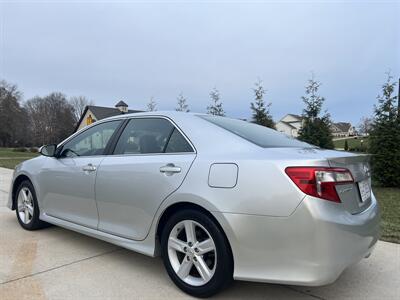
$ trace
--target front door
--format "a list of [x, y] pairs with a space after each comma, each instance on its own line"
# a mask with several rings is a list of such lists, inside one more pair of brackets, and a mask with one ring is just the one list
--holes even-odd
[[151, 118], [134, 118], [129, 121], [117, 143], [113, 154], [106, 157], [102, 162], [99, 168], [96, 181], [96, 197], [99, 214], [99, 230], [132, 239], [139, 240], [144, 239], [148, 232], [155, 214], [162, 201], [177, 189], [183, 181], [196, 155], [192, 147], [183, 135], [169, 120], [157, 117]]
[[58, 158], [49, 157], [38, 179], [42, 181], [40, 185], [43, 198], [43, 211], [48, 215], [96, 229], [98, 222], [98, 216], [95, 198], [95, 181], [98, 168], [105, 155], [105, 150], [112, 136], [122, 121], [113, 121], [99, 124], [89, 128], [66, 142], [62, 147]]

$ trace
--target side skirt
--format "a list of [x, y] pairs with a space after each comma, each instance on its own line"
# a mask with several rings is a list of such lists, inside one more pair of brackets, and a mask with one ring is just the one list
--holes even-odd
[[153, 244], [149, 238], [142, 241], [137, 241], [120, 237], [107, 233], [90, 228], [67, 221], [54, 217], [47, 215], [44, 213], [40, 215], [40, 219], [46, 222], [83, 234], [105, 241], [122, 247], [148, 256], [156, 257], [154, 241]]

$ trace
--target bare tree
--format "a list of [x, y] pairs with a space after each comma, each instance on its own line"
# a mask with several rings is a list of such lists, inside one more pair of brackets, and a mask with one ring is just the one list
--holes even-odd
[[44, 97], [36, 97], [27, 101], [25, 105], [30, 121], [32, 133], [33, 141], [36, 145], [55, 143], [59, 142], [65, 138], [73, 132], [75, 126], [74, 109], [62, 93], [52, 93]]
[[358, 131], [363, 135], [368, 135], [370, 130], [371, 130], [373, 121], [372, 118], [368, 117], [362, 117], [358, 126]]
[[157, 103], [154, 101], [154, 97], [151, 97], [149, 103], [147, 105], [147, 111], [155, 111], [157, 110], [156, 105], [157, 107]]
[[182, 95], [184, 94], [180, 93], [177, 98], [178, 102], [178, 107], [177, 105], [176, 111], [187, 112], [191, 111], [188, 108], [187, 99]]
[[10, 84], [1, 79], [0, 84], [0, 146], [24, 146], [27, 142], [27, 138], [28, 120], [26, 116], [26, 112], [22, 106], [21, 108], [21, 101], [22, 93], [18, 89], [16, 85]]
[[86, 107], [89, 106], [94, 105], [94, 103], [92, 100], [88, 100], [85, 96], [74, 96], [70, 98], [69, 102], [73, 108], [74, 112], [74, 118], [76, 123], [78, 123]]

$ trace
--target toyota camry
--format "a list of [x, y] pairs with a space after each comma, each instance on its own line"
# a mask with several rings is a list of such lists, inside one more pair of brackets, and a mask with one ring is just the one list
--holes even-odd
[[341, 151], [325, 150], [289, 137], [274, 130], [240, 120], [208, 115], [173, 112], [149, 112], [122, 115], [102, 120], [80, 130], [59, 144], [43, 146], [40, 150], [41, 156], [24, 162], [17, 166], [14, 173], [8, 206], [15, 211], [19, 223], [25, 230], [35, 230], [52, 224], [76, 231], [151, 256], [161, 255], [167, 272], [174, 283], [185, 292], [198, 297], [210, 296], [227, 286], [233, 279], [297, 285], [317, 286], [332, 283], [349, 266], [370, 255], [379, 236], [379, 208], [371, 188], [371, 176], [368, 156]]

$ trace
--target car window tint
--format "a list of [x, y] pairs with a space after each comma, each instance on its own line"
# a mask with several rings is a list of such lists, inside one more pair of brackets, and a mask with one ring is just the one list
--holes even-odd
[[170, 138], [167, 146], [165, 152], [168, 153], [190, 152], [193, 152], [193, 149], [181, 133], [175, 128]]
[[208, 121], [220, 127], [245, 139], [257, 145], [265, 148], [278, 147], [292, 147], [311, 148], [315, 148], [315, 146], [309, 144], [298, 140], [272, 129], [259, 125], [240, 120], [223, 117], [206, 115], [199, 115], [197, 116]]
[[119, 139], [113, 154], [137, 154], [160, 153], [164, 152], [168, 140], [174, 128], [170, 122], [164, 119], [158, 118], [139, 118], [135, 119], [131, 119], [125, 128]]
[[104, 154], [104, 151], [111, 137], [121, 122], [119, 119], [118, 121], [114, 121], [102, 123], [94, 126], [86, 130], [69, 141], [63, 145], [61, 157], [87, 156], [100, 155]]

